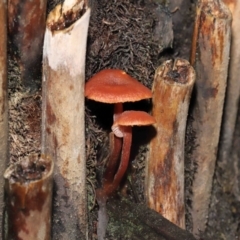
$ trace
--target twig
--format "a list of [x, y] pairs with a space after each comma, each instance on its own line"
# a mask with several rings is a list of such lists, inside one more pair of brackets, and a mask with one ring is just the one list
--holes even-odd
[[[4, 198], [4, 181], [3, 174], [6, 167], [7, 162], [8, 158], [8, 107], [7, 84], [7, 28], [6, 5], [6, 1], [0, 1], [0, 50], [1, 48], [0, 55], [0, 226], [3, 226], [3, 220]], [[3, 232], [4, 231], [0, 230], [0, 239], [3, 239]]]

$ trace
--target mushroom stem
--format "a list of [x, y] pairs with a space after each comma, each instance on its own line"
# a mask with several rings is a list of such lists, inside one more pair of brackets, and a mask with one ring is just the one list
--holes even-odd
[[[102, 188], [98, 190], [100, 194], [97, 194], [97, 200], [104, 201], [104, 198], [107, 198], [113, 194], [117, 189], [125, 173], [128, 166], [130, 155], [130, 151], [132, 139], [132, 127], [122, 127], [121, 130], [123, 130], [123, 144], [120, 163], [117, 171], [115, 175], [113, 180], [111, 182], [111, 178], [115, 169], [110, 169], [109, 165], [106, 170], [106, 174], [108, 178], [107, 179], [104, 175], [104, 180]], [[113, 164], [110, 164], [111, 168], [115, 168], [114, 163], [117, 161], [113, 161], [114, 158], [110, 159], [110, 160]], [[107, 172], [108, 168], [111, 172], [109, 173]], [[117, 154], [116, 150], [115, 152], [114, 150], [114, 154]], [[118, 137], [114, 138], [117, 139]], [[118, 155], [114, 156], [117, 157]]]
[[123, 112], [123, 104], [121, 103], [115, 103], [114, 106], [114, 112], [113, 121], [115, 121], [118, 116]]
[[[117, 168], [118, 160], [122, 146], [122, 139], [118, 137], [112, 132], [109, 134], [110, 144], [110, 155], [109, 160], [107, 164], [103, 178], [103, 183], [102, 189], [103, 189], [107, 191], [108, 186], [111, 185], [112, 182]], [[123, 104], [121, 103], [116, 103], [114, 106], [114, 110], [113, 121], [115, 121], [119, 115], [123, 112]]]
[[111, 184], [113, 180], [115, 172], [116, 172], [118, 160], [122, 146], [122, 139], [116, 136], [115, 136], [113, 132], [112, 131], [109, 135], [110, 143], [110, 155], [109, 160], [107, 164], [103, 178], [103, 188], [104, 188], [106, 184]]
[[111, 186], [111, 193], [117, 189], [127, 169], [129, 161], [130, 156], [130, 152], [132, 140], [132, 127], [130, 126], [122, 128], [123, 130], [124, 128], [123, 137], [123, 142], [121, 158], [119, 167], [115, 175], [113, 182]]
[[97, 234], [98, 240], [103, 240], [105, 236], [108, 222], [108, 217], [106, 209], [106, 204], [108, 196], [107, 197], [106, 191], [102, 188], [100, 188], [96, 190], [96, 197], [98, 205], [99, 205], [98, 216]]

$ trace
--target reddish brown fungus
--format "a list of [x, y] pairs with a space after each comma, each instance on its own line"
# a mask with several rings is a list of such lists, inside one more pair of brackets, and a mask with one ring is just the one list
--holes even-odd
[[141, 111], [126, 111], [119, 115], [119, 117], [115, 121], [112, 127], [112, 131], [119, 137], [123, 136], [123, 144], [121, 158], [119, 167], [115, 176], [110, 190], [110, 194], [115, 191], [118, 187], [127, 169], [129, 161], [132, 139], [132, 126], [142, 126], [151, 125], [155, 123], [155, 119], [152, 116], [145, 112]]
[[[122, 103], [127, 102], [133, 102], [138, 101], [143, 99], [147, 99], [152, 97], [152, 93], [150, 89], [149, 89], [133, 78], [125, 72], [121, 70], [117, 69], [104, 69], [99, 72], [89, 79], [85, 86], [85, 96], [89, 99], [100, 102], [107, 103], [115, 104], [114, 109], [113, 119], [116, 120], [119, 115], [123, 112], [123, 107]], [[112, 182], [117, 166], [117, 161], [119, 157], [122, 143], [120, 139], [116, 135], [111, 139], [113, 148], [109, 150], [111, 152], [108, 164], [102, 181], [106, 184]]]

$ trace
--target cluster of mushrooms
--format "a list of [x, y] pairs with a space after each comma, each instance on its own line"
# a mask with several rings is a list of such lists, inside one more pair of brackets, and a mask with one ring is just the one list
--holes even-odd
[[132, 138], [132, 126], [137, 126], [150, 125], [155, 123], [154, 117], [143, 111], [123, 111], [123, 102], [133, 102], [151, 98], [152, 94], [151, 90], [146, 87], [123, 71], [118, 69], [104, 69], [96, 74], [90, 79], [88, 81], [85, 86], [85, 96], [89, 99], [96, 101], [110, 104], [114, 104], [114, 109], [112, 131], [110, 134], [110, 153], [108, 162], [103, 175], [102, 186], [96, 190], [96, 197], [99, 205], [100, 204], [106, 203], [107, 199], [117, 190], [122, 179], [127, 169], [129, 162]]

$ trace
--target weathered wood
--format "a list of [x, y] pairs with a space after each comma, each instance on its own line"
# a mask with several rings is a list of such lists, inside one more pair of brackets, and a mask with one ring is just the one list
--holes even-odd
[[29, 156], [19, 162], [11, 164], [6, 170], [4, 174], [6, 181], [6, 217], [7, 221], [6, 228], [7, 230], [6, 235], [6, 239], [11, 240], [50, 240], [51, 238], [52, 195], [52, 182], [54, 165], [52, 159], [42, 156], [40, 159], [36, 156]]
[[187, 60], [177, 59], [175, 61], [169, 60], [163, 63], [156, 71], [152, 88], [153, 94], [153, 103], [152, 114], [156, 121], [155, 127], [156, 129], [156, 135], [151, 141], [149, 147], [149, 153], [147, 159], [146, 191], [147, 199], [147, 203], [149, 207], [160, 213], [169, 220], [182, 228], [185, 228], [184, 186], [184, 153], [185, 131], [189, 105], [192, 90], [195, 79], [195, 72]]
[[120, 200], [111, 200], [107, 206], [109, 218], [109, 223], [107, 231], [108, 231], [107, 236], [109, 239], [140, 240], [138, 239], [145, 240], [195, 240], [194, 236], [190, 233], [178, 227], [156, 212], [148, 208], [142, 204], [137, 204], [131, 201], [124, 199]]
[[42, 152], [53, 157], [55, 164], [54, 184], [55, 184], [53, 215], [53, 239], [87, 239], [87, 209], [86, 186], [86, 167], [85, 152], [84, 95], [85, 73], [85, 60], [87, 36], [90, 13], [90, 10], [84, 1], [78, 1], [77, 7], [62, 13], [60, 4], [49, 14], [44, 42], [43, 63], [43, 88], [42, 121]]
[[6, 1], [2, 0], [0, 2], [0, 60], [0, 239], [3, 239], [3, 220], [4, 198], [4, 181], [3, 174], [5, 170], [7, 162], [8, 152], [8, 107], [7, 84], [7, 28], [6, 5]]
[[194, 120], [192, 124], [195, 134], [195, 146], [191, 158], [197, 163], [197, 171], [194, 177], [192, 188], [193, 195], [192, 198], [192, 207], [193, 233], [197, 235], [199, 230], [204, 231], [207, 220], [212, 185], [212, 181], [214, 172], [218, 147], [222, 115], [225, 93], [229, 59], [231, 27], [231, 14], [227, 7], [223, 4], [221, 0], [211, 1], [204, 0], [199, 2], [197, 9], [196, 22], [193, 37], [191, 63], [195, 66], [196, 74], [196, 86], [193, 104], [193, 116]]
[[229, 8], [232, 13], [232, 25], [231, 46], [229, 66], [227, 86], [225, 101], [223, 116], [222, 128], [219, 149], [219, 159], [218, 163], [224, 168], [224, 165], [229, 161], [229, 157], [231, 150], [233, 138], [237, 115], [240, 91], [240, 59], [240, 27], [239, 29], [240, 23], [240, 2], [236, 0], [222, 0]]
[[42, 62], [42, 53], [43, 41], [46, 19], [46, 10], [47, 0], [8, 0], [8, 16], [9, 36], [9, 40], [12, 44], [11, 48], [13, 49], [12, 54], [15, 54], [19, 62], [20, 68], [22, 85], [25, 89], [36, 90], [38, 86], [37, 81], [39, 82], [41, 74]]

